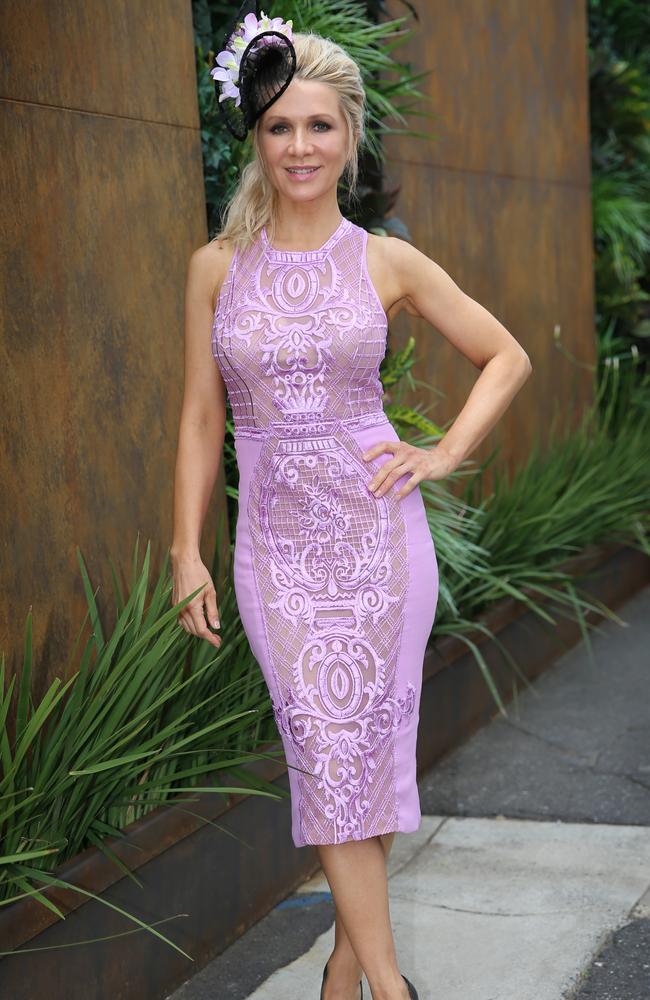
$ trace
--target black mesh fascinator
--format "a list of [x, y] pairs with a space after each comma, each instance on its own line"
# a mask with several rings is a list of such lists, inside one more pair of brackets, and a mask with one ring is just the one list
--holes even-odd
[[234, 137], [243, 142], [253, 124], [272, 103], [280, 97], [290, 82], [295, 71], [296, 55], [292, 40], [292, 21], [283, 22], [281, 18], [272, 18], [258, 12], [256, 0], [245, 0], [228, 27], [223, 39], [222, 50], [215, 56], [215, 67], [210, 71], [214, 79], [218, 105], [226, 126]]

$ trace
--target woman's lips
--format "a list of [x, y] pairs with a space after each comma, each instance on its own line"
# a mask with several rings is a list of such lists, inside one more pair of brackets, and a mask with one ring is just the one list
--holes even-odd
[[320, 165], [308, 171], [302, 171], [297, 173], [293, 172], [290, 168], [285, 168], [288, 174], [292, 179], [296, 180], [300, 180], [304, 181], [314, 176], [320, 168]]

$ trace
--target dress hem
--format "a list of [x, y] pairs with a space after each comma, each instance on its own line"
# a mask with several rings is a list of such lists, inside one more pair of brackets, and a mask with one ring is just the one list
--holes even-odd
[[319, 842], [305, 841], [298, 844], [294, 839], [294, 846], [297, 848], [313, 846], [335, 846], [339, 844], [354, 842], [359, 842], [390, 833], [410, 833], [417, 832], [421, 825], [421, 816], [416, 825], [406, 823], [398, 824], [397, 828], [379, 831], [376, 833], [365, 836], [357, 837], [351, 837], [338, 841]]

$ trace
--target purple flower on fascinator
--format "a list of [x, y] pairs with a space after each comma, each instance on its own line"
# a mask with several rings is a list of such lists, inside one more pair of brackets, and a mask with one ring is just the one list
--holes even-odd
[[211, 76], [221, 84], [218, 100], [221, 102], [229, 98], [234, 99], [236, 107], [240, 107], [241, 101], [239, 82], [241, 59], [251, 43], [263, 32], [275, 32], [276, 34], [262, 35], [254, 48], [254, 52], [265, 45], [278, 45], [277, 33], [292, 41], [292, 20], [284, 22], [281, 17], [271, 18], [260, 11], [260, 18], [253, 12], [248, 13], [231, 36], [225, 49], [219, 52], [216, 57], [216, 65], [211, 71]]

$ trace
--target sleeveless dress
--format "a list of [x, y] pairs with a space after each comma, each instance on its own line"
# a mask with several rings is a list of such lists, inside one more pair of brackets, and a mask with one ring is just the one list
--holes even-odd
[[416, 773], [416, 745], [424, 652], [435, 617], [438, 594], [438, 566], [419, 485], [401, 500], [393, 496], [411, 477], [407, 474], [379, 499], [367, 487], [375, 471], [393, 456], [389, 451], [368, 462], [361, 455], [375, 443], [400, 440], [383, 410], [379, 367], [385, 353], [388, 321], [366, 267], [367, 231], [343, 217], [335, 232], [318, 250], [288, 251], [273, 248], [265, 230], [243, 250], [235, 250], [217, 300], [212, 331], [212, 353], [222, 375], [232, 409], [239, 476], [239, 505], [233, 569], [236, 600], [245, 633], [267, 684], [289, 771], [293, 845], [337, 844], [393, 831], [416, 831], [421, 819]]

